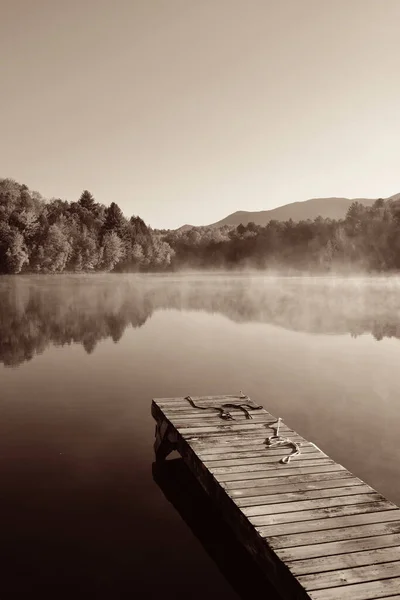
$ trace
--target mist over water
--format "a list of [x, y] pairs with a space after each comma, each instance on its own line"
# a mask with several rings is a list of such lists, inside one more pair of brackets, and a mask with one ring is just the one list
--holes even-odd
[[2, 557], [10, 590], [27, 593], [40, 588], [49, 597], [68, 597], [83, 590], [97, 599], [120, 589], [146, 589], [149, 599], [162, 593], [186, 599], [188, 582], [197, 580], [190, 597], [205, 598], [211, 588], [225, 599], [239, 597], [152, 478], [154, 426], [150, 412], [151, 397], [198, 395], [244, 392], [385, 495], [399, 504], [398, 461], [400, 454], [398, 443], [400, 380], [398, 376], [400, 349], [400, 279], [395, 277], [357, 278], [263, 276], [254, 274], [191, 273], [172, 275], [121, 275], [4, 277], [0, 279], [0, 459], [2, 514], [6, 515]]
[[255, 323], [275, 325], [293, 331], [324, 334], [350, 334], [354, 337], [363, 334], [371, 334], [377, 341], [387, 337], [400, 337], [400, 277], [345, 278], [329, 277], [279, 277], [244, 274], [239, 275], [191, 274], [184, 275], [134, 276], [128, 275], [8, 277], [3, 277], [0, 283], [0, 361], [7, 366], [15, 366], [40, 354], [50, 345], [82, 344], [87, 353], [92, 353], [100, 341], [109, 338], [118, 343], [127, 328], [140, 328], [158, 312], [165, 310], [194, 311], [222, 315], [237, 323]]

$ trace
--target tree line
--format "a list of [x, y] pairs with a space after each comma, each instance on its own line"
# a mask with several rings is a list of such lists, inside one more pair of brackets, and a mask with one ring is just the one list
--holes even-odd
[[264, 227], [251, 223], [235, 227], [211, 228], [195, 228], [188, 230], [166, 231], [160, 232], [161, 239], [169, 244], [174, 251], [173, 268], [187, 267], [204, 268], [222, 267], [226, 269], [238, 268], [274, 269], [282, 271], [308, 271], [315, 272], [338, 271], [390, 272], [400, 270], [400, 201], [377, 199], [370, 208], [358, 202], [352, 203], [343, 219], [339, 220], [318, 217], [313, 220], [305, 220], [297, 222], [290, 220], [283, 222], [272, 220]]
[[173, 253], [172, 248], [158, 236], [154, 235], [141, 218], [134, 215], [128, 220], [114, 201], [108, 207], [96, 202], [92, 194], [85, 189], [77, 201], [71, 202], [56, 199], [46, 202], [39, 193], [30, 191], [27, 186], [8, 179], [1, 179], [0, 184], [0, 272], [13, 274], [23, 272], [50, 273], [104, 271], [136, 271], [142, 269], [148, 270], [164, 268], [170, 266]]
[[39, 193], [30, 191], [28, 186], [3, 178], [0, 182], [0, 273], [34, 272], [45, 273], [106, 271], [129, 272], [133, 271], [176, 270], [187, 268], [209, 269], [216, 268], [228, 269], [245, 268], [309, 271], [333, 271], [345, 269], [378, 272], [396, 271], [400, 269], [400, 202], [378, 199], [370, 208], [353, 201], [344, 219], [336, 220], [319, 218], [297, 222], [290, 220], [283, 222], [271, 220], [265, 227], [250, 223], [246, 225], [216, 227], [196, 227], [178, 230], [153, 230], [138, 216], [126, 218], [117, 204], [113, 202], [107, 207], [97, 202], [89, 191], [85, 190], [77, 201], [69, 202], [59, 199], [45, 201]]

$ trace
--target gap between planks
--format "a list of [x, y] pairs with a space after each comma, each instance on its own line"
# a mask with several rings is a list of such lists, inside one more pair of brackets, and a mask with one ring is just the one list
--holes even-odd
[[[265, 444], [266, 440], [276, 429], [277, 419], [263, 409], [251, 411], [252, 419], [246, 419], [242, 411], [228, 408], [235, 420], [222, 422], [213, 409], [192, 411], [187, 401], [181, 398], [157, 400], [158, 407], [215, 481], [233, 501], [255, 531], [266, 540], [277, 556], [292, 572], [312, 600], [365, 600], [371, 598], [400, 598], [400, 511], [396, 506], [325, 454], [316, 446], [282, 423], [281, 434], [300, 444], [302, 453], [286, 466], [278, 462], [291, 452], [291, 448], [272, 449]], [[192, 397], [196, 404], [214, 406], [227, 402], [251, 403], [250, 399], [224, 395], [216, 397]]]

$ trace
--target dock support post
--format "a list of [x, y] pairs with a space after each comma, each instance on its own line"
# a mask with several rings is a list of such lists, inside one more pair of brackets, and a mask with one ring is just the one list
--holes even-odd
[[172, 451], [176, 449], [177, 436], [174, 430], [165, 420], [156, 422], [155, 440], [154, 447], [156, 461], [160, 461], [165, 460]]

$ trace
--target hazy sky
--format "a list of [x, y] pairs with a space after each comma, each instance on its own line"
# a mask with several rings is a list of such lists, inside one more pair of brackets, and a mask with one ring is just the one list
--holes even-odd
[[385, 197], [400, 191], [400, 0], [2, 0], [0, 24], [0, 177], [12, 177], [47, 196], [76, 200], [85, 187], [102, 203], [118, 202], [127, 216], [138, 214], [154, 227], [178, 227], [184, 223], [209, 224], [237, 210], [261, 210], [318, 196]]

